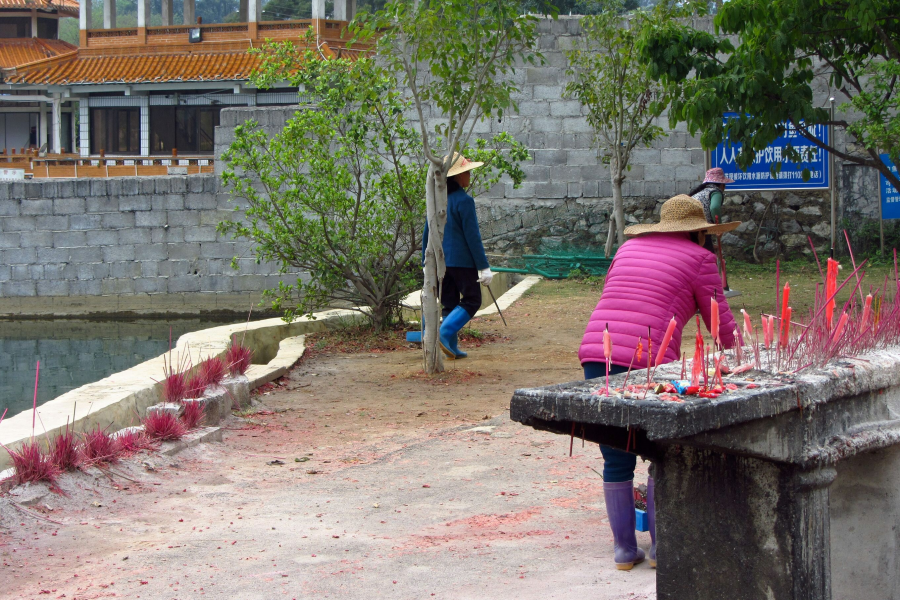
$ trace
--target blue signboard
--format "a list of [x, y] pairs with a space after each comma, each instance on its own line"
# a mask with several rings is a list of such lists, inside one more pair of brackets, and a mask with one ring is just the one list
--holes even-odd
[[[720, 143], [712, 153], [712, 166], [722, 168], [726, 176], [736, 181], [728, 186], [728, 190], [779, 190], [802, 189], [821, 189], [829, 187], [829, 159], [828, 152], [821, 149], [805, 138], [787, 122], [786, 131], [766, 148], [757, 152], [754, 162], [745, 172], [736, 165], [736, 158], [740, 151], [741, 144]], [[799, 164], [783, 160], [782, 153], [789, 144], [803, 156], [811, 158]], [[816, 125], [809, 128], [814, 137], [826, 144], [828, 143], [828, 127], [823, 125]], [[771, 174], [771, 165], [782, 162], [781, 170], [776, 177]], [[807, 181], [803, 181], [802, 172], [804, 168], [809, 170], [811, 178]], [[726, 113], [724, 120], [735, 117], [737, 113]]]
[[[887, 179], [883, 174], [880, 174], [881, 204], [882, 202], [882, 219], [900, 219], [900, 193]], [[893, 174], [898, 175], [898, 166], [892, 163], [888, 154], [882, 154], [881, 159], [890, 169]]]

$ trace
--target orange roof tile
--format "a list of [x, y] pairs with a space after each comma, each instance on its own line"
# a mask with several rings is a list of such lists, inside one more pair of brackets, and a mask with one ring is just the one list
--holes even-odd
[[78, 47], [61, 40], [48, 40], [37, 38], [14, 38], [10, 39], [0, 39], [0, 69], [6, 69], [76, 51]]
[[79, 10], [79, 5], [78, 0], [0, 0], [0, 9], [37, 9], [45, 11], [57, 11], [62, 14], [66, 14], [72, 16], [78, 16]]
[[213, 81], [246, 81], [260, 60], [244, 51], [233, 51], [174, 54], [157, 54], [102, 56], [74, 53], [34, 63], [23, 68], [17, 69], [6, 77], [6, 83], [60, 85], [115, 83], [135, 83]]
[[[43, 85], [121, 84], [212, 81], [246, 81], [260, 62], [259, 58], [247, 53], [248, 44], [242, 42], [209, 43], [200, 49], [195, 45], [138, 46], [104, 49], [76, 49], [76, 51], [12, 68], [4, 68], [4, 84]], [[322, 48], [328, 56], [358, 57], [364, 50], [349, 50], [338, 43], [322, 43]]]

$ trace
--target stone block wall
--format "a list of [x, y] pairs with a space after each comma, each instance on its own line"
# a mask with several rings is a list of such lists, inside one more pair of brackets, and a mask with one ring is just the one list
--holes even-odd
[[[507, 256], [573, 246], [599, 252], [605, 242], [612, 205], [612, 191], [608, 167], [599, 159], [590, 127], [579, 102], [564, 98], [566, 51], [574, 47], [581, 33], [578, 16], [539, 22], [539, 45], [546, 61], [544, 65], [519, 67], [512, 76], [520, 91], [515, 96], [519, 112], [475, 125], [476, 135], [485, 137], [505, 130], [531, 149], [533, 159], [523, 166], [527, 179], [517, 190], [506, 180], [476, 199], [486, 246], [499, 265]], [[820, 191], [726, 192], [726, 220], [741, 220], [743, 225], [723, 240], [727, 254], [752, 259], [755, 244], [758, 257], [809, 251], [808, 235], [820, 250], [830, 245], [830, 191]], [[628, 223], [655, 221], [662, 200], [689, 191], [702, 180], [706, 167], [706, 154], [696, 136], [690, 136], [682, 123], [670, 130], [666, 114], [657, 123], [669, 132], [649, 148], [635, 148], [623, 189]], [[216, 134], [217, 157], [232, 143], [234, 127], [249, 119], [257, 120], [270, 136], [278, 132], [298, 107], [272, 108], [231, 108], [223, 110]], [[870, 193], [872, 174], [845, 175], [838, 160], [839, 216], [877, 212], [877, 196]], [[694, 19], [694, 28], [711, 29], [710, 19]], [[817, 84], [816, 94], [826, 101], [829, 89]], [[433, 115], [426, 109], [424, 116], [431, 121]], [[409, 115], [415, 127], [417, 115]], [[217, 173], [223, 166], [217, 161]]]
[[[249, 310], [251, 297], [278, 282], [277, 270], [273, 265], [255, 264], [250, 243], [230, 240], [216, 231], [216, 224], [233, 214], [227, 197], [218, 193], [218, 178], [213, 175], [10, 182], [0, 182], [0, 314], [16, 314], [17, 310], [41, 307], [39, 313], [71, 307], [70, 297], [104, 297], [85, 312], [118, 312], [126, 309], [144, 313], [164, 312], [195, 298], [194, 304], [206, 311]], [[231, 259], [239, 256], [240, 270], [231, 269]]]
[[[269, 136], [277, 134], [300, 106], [238, 107], [222, 109], [215, 137], [216, 175], [0, 183], [0, 315], [79, 309], [88, 312], [186, 312], [249, 309], [251, 297], [277, 284], [276, 266], [256, 263], [249, 243], [226, 239], [215, 231], [216, 224], [233, 213], [228, 192], [221, 188], [222, 156], [233, 141], [235, 126], [255, 119]], [[534, 157], [523, 166], [527, 177], [520, 189], [503, 180], [476, 200], [483, 234], [493, 265], [503, 264], [507, 257], [562, 248], [600, 252], [606, 239], [613, 198], [608, 168], [599, 160], [591, 129], [578, 102], [564, 98], [566, 51], [574, 46], [581, 33], [577, 16], [541, 21], [539, 44], [547, 63], [515, 70], [519, 113], [476, 124], [475, 133], [482, 137], [505, 130], [529, 147]], [[722, 239], [728, 254], [745, 258], [757, 257], [808, 252], [808, 235], [822, 251], [830, 244], [830, 194], [826, 191], [726, 192], [726, 220], [742, 220], [742, 226]], [[630, 223], [655, 221], [663, 200], [693, 188], [705, 173], [706, 153], [681, 124], [650, 147], [635, 149], [624, 187], [626, 220]], [[838, 217], [856, 221], [878, 215], [877, 175], [872, 170], [838, 164], [836, 176], [839, 186]], [[829, 90], [818, 82], [815, 94], [825, 102]], [[231, 270], [231, 257], [240, 256], [241, 270]], [[709, 28], [709, 21], [696, 20], [695, 27]], [[668, 128], [665, 114], [658, 125]]]

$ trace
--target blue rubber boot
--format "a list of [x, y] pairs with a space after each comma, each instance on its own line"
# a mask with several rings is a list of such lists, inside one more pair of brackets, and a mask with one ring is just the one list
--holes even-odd
[[454, 349], [455, 354], [456, 354], [455, 358], [458, 359], [467, 358], [467, 352], [461, 351], [458, 347], [458, 334], [454, 333], [449, 339], [451, 349]]
[[603, 486], [607, 512], [615, 543], [615, 560], [616, 568], [620, 570], [631, 570], [635, 564], [643, 561], [645, 557], [643, 550], [637, 546], [635, 530], [635, 513], [633, 481], [609, 483], [604, 482]]
[[656, 542], [655, 519], [655, 483], [653, 478], [648, 478], [647, 489], [647, 501], [648, 526], [651, 539], [651, 546], [648, 559], [651, 567], [655, 569], [657, 565], [656, 556]]
[[[406, 333], [406, 341], [409, 343], [422, 344], [422, 331], [410, 331]], [[450, 346], [457, 349], [456, 358], [466, 358], [468, 354], [458, 349], [458, 338], [457, 334], [454, 334], [449, 340]]]
[[[406, 341], [410, 343], [421, 344], [422, 342], [422, 331], [411, 331], [406, 333]], [[458, 350], [458, 339], [457, 334], [454, 334], [450, 340], [451, 347], [457, 347], [457, 358], [464, 358], [468, 355], [465, 352]]]
[[[451, 347], [456, 349], [456, 358], [466, 358], [468, 353], [459, 350], [458, 345], [458, 333], [453, 333], [449, 340]], [[442, 311], [442, 322], [451, 314], [452, 310], [450, 311]]]
[[459, 359], [467, 357], [467, 353], [460, 351], [458, 347], [458, 339], [457, 334], [462, 328], [471, 318], [468, 312], [460, 306], [456, 306], [451, 313], [444, 318], [440, 328], [439, 342], [442, 350], [450, 359]]

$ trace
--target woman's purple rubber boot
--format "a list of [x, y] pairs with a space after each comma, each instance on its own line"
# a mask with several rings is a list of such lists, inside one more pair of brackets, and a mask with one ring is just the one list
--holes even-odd
[[633, 481], [629, 480], [625, 482], [610, 483], [604, 482], [604, 494], [607, 512], [615, 543], [615, 562], [618, 570], [631, 570], [635, 564], [642, 562], [645, 557], [644, 551], [637, 546], [635, 527], [635, 510], [633, 486]]
[[647, 489], [647, 501], [648, 527], [651, 538], [651, 546], [648, 559], [649, 564], [652, 568], [656, 568], [657, 564], [656, 555], [656, 541], [655, 518], [655, 483], [653, 478], [648, 478]]

